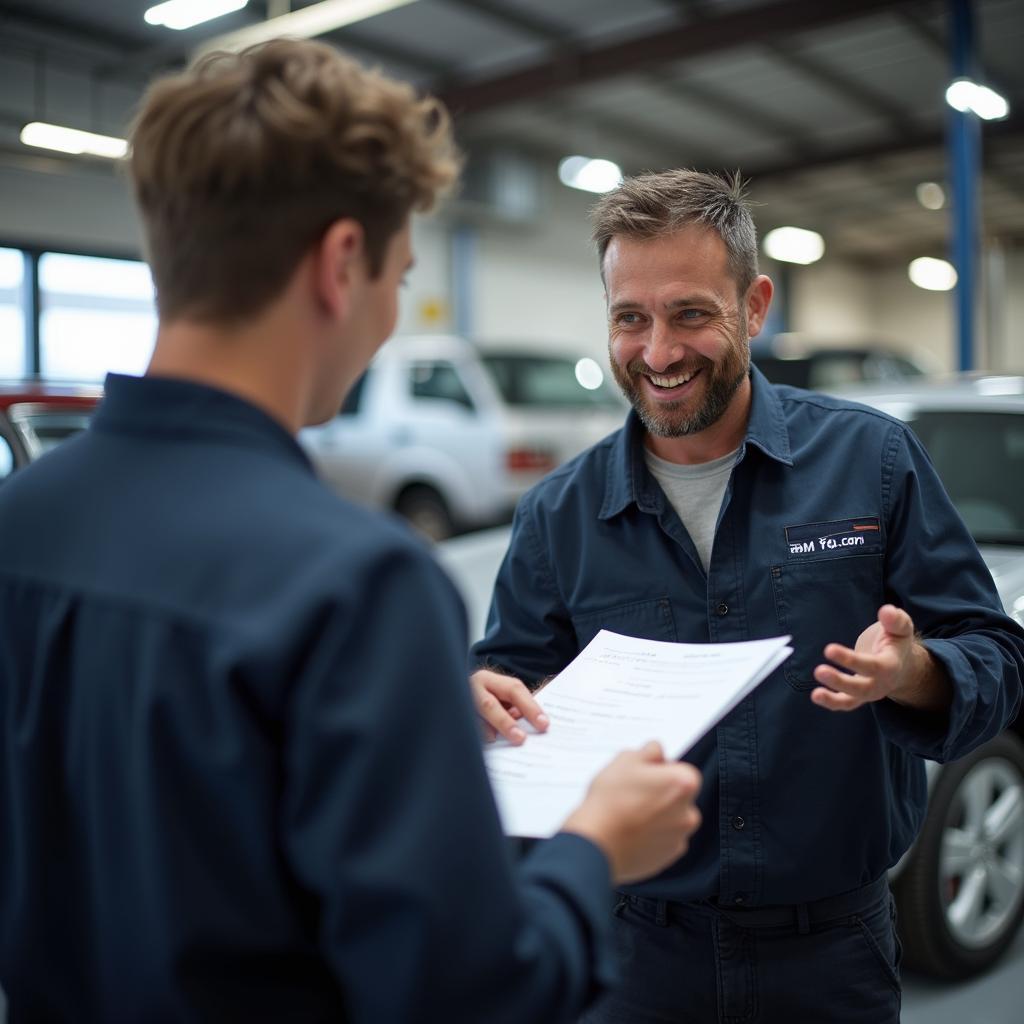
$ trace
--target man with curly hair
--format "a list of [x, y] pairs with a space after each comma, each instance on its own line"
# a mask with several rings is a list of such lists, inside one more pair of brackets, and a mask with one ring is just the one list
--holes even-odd
[[439, 105], [312, 42], [278, 41], [235, 55], [217, 54], [151, 88], [133, 128], [130, 167], [157, 293], [160, 331], [145, 378], [111, 376], [91, 429], [3, 485], [0, 507], [0, 975], [15, 1021], [195, 1021], [536, 1022], [572, 1019], [608, 977], [608, 882], [644, 878], [681, 854], [699, 821], [693, 799], [700, 779], [690, 766], [667, 764], [656, 745], [620, 755], [597, 779], [562, 831], [514, 873], [501, 836], [467, 688], [465, 614], [451, 584], [406, 529], [338, 499], [319, 483], [293, 435], [304, 425], [328, 419], [395, 325], [397, 288], [411, 261], [409, 221], [453, 181], [458, 167], [446, 117]]

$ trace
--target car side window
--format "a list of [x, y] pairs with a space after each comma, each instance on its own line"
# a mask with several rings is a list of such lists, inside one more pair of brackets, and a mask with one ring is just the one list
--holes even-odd
[[367, 373], [365, 371], [354, 383], [344, 399], [338, 415], [343, 416], [357, 414], [360, 410], [367, 377]]
[[0, 481], [4, 480], [14, 471], [15, 465], [14, 453], [7, 439], [0, 435]]
[[417, 399], [445, 400], [459, 404], [470, 410], [474, 410], [474, 404], [452, 364], [445, 362], [423, 362], [414, 364], [410, 368], [410, 384], [412, 396]]

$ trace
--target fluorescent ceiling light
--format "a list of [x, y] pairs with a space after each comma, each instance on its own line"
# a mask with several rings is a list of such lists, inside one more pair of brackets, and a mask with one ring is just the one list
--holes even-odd
[[589, 357], [583, 357], [575, 364], [575, 376], [579, 384], [587, 390], [596, 390], [600, 388], [604, 379], [604, 374], [599, 364], [593, 359]]
[[920, 205], [929, 210], [939, 210], [943, 208], [945, 204], [945, 194], [943, 188], [937, 182], [923, 182], [917, 186], [916, 193]]
[[914, 260], [909, 264], [908, 275], [911, 281], [920, 288], [935, 291], [949, 291], [957, 284], [957, 273], [954, 267], [945, 260], [926, 257], [922, 257]]
[[217, 50], [236, 51], [278, 37], [312, 38], [399, 7], [405, 6], [416, 0], [321, 0], [321, 2], [208, 40], [196, 48], [199, 54]]
[[574, 155], [565, 158], [560, 162], [558, 172], [560, 181], [570, 187], [596, 193], [606, 193], [617, 187], [622, 182], [622, 172], [618, 165], [609, 160], [592, 158], [584, 156]]
[[951, 83], [946, 91], [946, 100], [949, 105], [961, 112], [971, 111], [984, 120], [996, 120], [1005, 118], [1009, 112], [1009, 105], [1006, 99], [992, 89], [966, 78], [960, 78]]
[[25, 125], [20, 134], [20, 142], [30, 146], [78, 155], [85, 154], [114, 159], [123, 158], [127, 151], [127, 140], [40, 122], [32, 122]]
[[764, 252], [771, 258], [779, 261], [807, 265], [815, 262], [823, 256], [825, 249], [824, 239], [817, 232], [790, 226], [773, 229], [766, 234], [763, 241]]
[[169, 29], [182, 30], [242, 9], [247, 5], [248, 0], [169, 0], [150, 8], [144, 13], [144, 20], [151, 25], [161, 25]]

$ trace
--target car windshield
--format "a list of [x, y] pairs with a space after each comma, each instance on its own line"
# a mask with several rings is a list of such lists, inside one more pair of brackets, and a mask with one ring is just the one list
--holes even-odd
[[950, 496], [977, 542], [983, 544], [1024, 545], [1024, 424], [1024, 415], [1004, 412], [930, 411], [917, 413], [910, 424], [925, 446]]
[[511, 406], [546, 407], [594, 407], [621, 408], [621, 400], [597, 361], [588, 357], [581, 358], [527, 355], [510, 353], [484, 353], [481, 358], [505, 402]]

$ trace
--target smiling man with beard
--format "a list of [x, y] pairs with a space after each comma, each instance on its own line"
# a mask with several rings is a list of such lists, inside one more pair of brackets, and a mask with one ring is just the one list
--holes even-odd
[[613, 911], [622, 985], [585, 1017], [595, 1022], [898, 1022], [900, 1001], [899, 952], [886, 873], [912, 843], [926, 808], [924, 757], [943, 761], [962, 756], [1002, 730], [1019, 705], [1024, 662], [1024, 630], [1003, 614], [992, 580], [914, 434], [902, 423], [863, 406], [769, 383], [749, 362], [749, 339], [761, 330], [772, 298], [772, 282], [758, 273], [756, 234], [740, 181], [689, 171], [672, 171], [629, 179], [594, 208], [595, 236], [606, 293], [611, 368], [633, 408], [624, 428], [549, 476], [521, 501], [495, 590], [485, 638], [475, 647], [474, 695], [490, 730], [523, 743], [522, 716], [536, 722], [541, 708], [525, 691], [562, 669], [602, 628], [653, 640], [711, 643], [793, 634], [794, 655], [688, 753], [706, 779], [700, 802], [705, 825], [683, 858], [655, 879], [620, 890]]

